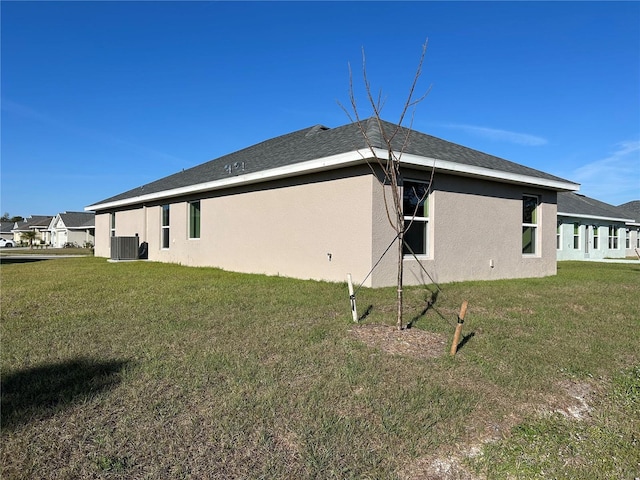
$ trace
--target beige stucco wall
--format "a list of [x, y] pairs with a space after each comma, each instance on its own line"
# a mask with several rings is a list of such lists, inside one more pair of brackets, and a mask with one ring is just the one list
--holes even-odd
[[[149, 260], [178, 263], [193, 266], [213, 266], [233, 271], [332, 281], [345, 281], [347, 272], [358, 278], [364, 278], [371, 267], [372, 236], [372, 185], [374, 181], [367, 167], [313, 175], [295, 181], [279, 181], [257, 186], [170, 201], [170, 248], [161, 249], [161, 205], [150, 205], [116, 213], [116, 236], [130, 236], [138, 233], [141, 241], [149, 242]], [[109, 258], [109, 214], [98, 214], [96, 218], [96, 255]], [[201, 239], [188, 239], [189, 200], [201, 200]]]
[[[404, 284], [444, 283], [456, 281], [548, 276], [556, 273], [555, 245], [556, 223], [556, 193], [544, 190], [437, 173], [433, 178], [428, 236], [428, 255], [420, 258], [420, 263], [411, 257], [404, 259]], [[541, 201], [539, 209], [538, 250], [537, 255], [522, 255], [522, 198], [523, 194], [538, 195]], [[374, 251], [379, 252], [385, 249], [395, 234], [389, 230], [389, 224], [384, 213], [384, 203], [380, 201], [375, 205], [378, 230], [374, 230]], [[373, 286], [394, 285], [396, 280], [396, 255], [394, 246], [375, 271]], [[429, 174], [424, 172], [405, 172], [405, 178], [411, 180], [429, 180]]]
[[[233, 271], [342, 282], [350, 272], [355, 283], [374, 287], [396, 285], [396, 250], [395, 245], [379, 260], [396, 235], [387, 219], [382, 192], [383, 186], [372, 176], [368, 167], [355, 168], [211, 193], [204, 196], [176, 199], [170, 202], [170, 248], [161, 249], [161, 204], [155, 204], [116, 212], [116, 236], [138, 236], [149, 243], [149, 260], [178, 263], [193, 266], [211, 266]], [[436, 174], [433, 179], [430, 207], [428, 255], [420, 258], [424, 271], [413, 257], [404, 259], [406, 284], [546, 276], [556, 274], [556, 192], [443, 174]], [[522, 194], [539, 195], [538, 250], [535, 255], [522, 255]], [[96, 255], [109, 257], [109, 214], [97, 214], [96, 219]], [[201, 239], [188, 239], [188, 200], [201, 200]], [[407, 179], [428, 180], [430, 174], [423, 172], [404, 172]], [[380, 263], [365, 281], [373, 265]]]

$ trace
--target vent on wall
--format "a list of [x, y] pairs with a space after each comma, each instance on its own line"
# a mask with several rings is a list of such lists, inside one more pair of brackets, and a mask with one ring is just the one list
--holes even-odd
[[110, 260], [138, 260], [139, 242], [139, 237], [136, 236], [132, 237], [111, 237], [111, 247]]

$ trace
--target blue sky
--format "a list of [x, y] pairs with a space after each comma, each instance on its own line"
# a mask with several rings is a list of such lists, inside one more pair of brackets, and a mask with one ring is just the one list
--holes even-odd
[[273, 137], [318, 124], [334, 127], [350, 122], [337, 102], [348, 105], [350, 63], [363, 116], [368, 116], [361, 79], [363, 47], [371, 86], [387, 98], [382, 117], [395, 123], [416, 69], [423, 42], [429, 41], [419, 92], [431, 91], [415, 111], [414, 129], [581, 183], [584, 194], [615, 205], [640, 198], [640, 2], [39, 2], [1, 1], [1, 212], [24, 216], [83, 210], [86, 206], [129, 189]]

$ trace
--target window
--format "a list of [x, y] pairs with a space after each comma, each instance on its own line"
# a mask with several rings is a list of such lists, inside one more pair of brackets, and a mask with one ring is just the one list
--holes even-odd
[[115, 212], [110, 214], [110, 235], [111, 237], [115, 237], [116, 235], [116, 216]]
[[523, 208], [522, 239], [522, 254], [536, 254], [536, 242], [538, 218], [538, 209], [539, 199], [535, 196], [524, 195], [522, 204]]
[[189, 202], [189, 239], [200, 239], [200, 223], [201, 219], [200, 208], [200, 201]]
[[161, 244], [163, 249], [169, 248], [170, 231], [169, 227], [170, 223], [170, 217], [169, 213], [170, 213], [169, 205], [162, 205], [162, 227], [161, 231], [162, 235], [162, 240]]
[[579, 249], [579, 239], [580, 227], [579, 223], [574, 223], [573, 234], [573, 248], [575, 249]]
[[618, 249], [618, 234], [617, 230], [615, 226], [609, 226], [609, 234], [608, 243], [609, 249], [613, 249], [614, 250]]
[[557, 250], [560, 250], [561, 248], [561, 224], [559, 223], [557, 224], [556, 241], [556, 246]]
[[625, 248], [629, 249], [630, 247], [630, 239], [631, 241], [630, 234], [630, 229], [626, 229], [626, 235], [625, 244]]
[[429, 213], [428, 191], [429, 187], [427, 183], [412, 181], [405, 181], [403, 188], [403, 203], [404, 225], [405, 230], [404, 237], [403, 253], [406, 255], [427, 255], [427, 245]]
[[593, 228], [593, 249], [595, 250], [599, 249], [599, 227], [596, 225], [594, 225]]
[[636, 232], [636, 248], [640, 248], [640, 229], [637, 229]]

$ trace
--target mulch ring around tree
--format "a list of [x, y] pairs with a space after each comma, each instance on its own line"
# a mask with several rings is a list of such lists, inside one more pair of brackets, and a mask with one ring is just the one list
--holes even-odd
[[395, 326], [376, 324], [364, 324], [353, 327], [350, 331], [354, 336], [368, 346], [380, 349], [388, 354], [409, 356], [417, 358], [435, 358], [445, 355], [447, 351], [447, 346], [450, 341], [444, 335], [426, 331], [415, 328], [405, 328], [399, 331]]

